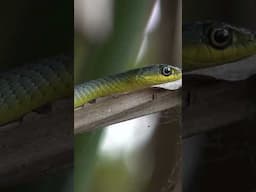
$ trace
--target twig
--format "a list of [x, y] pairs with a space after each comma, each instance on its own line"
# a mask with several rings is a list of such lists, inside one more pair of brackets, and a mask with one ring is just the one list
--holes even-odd
[[75, 134], [93, 130], [98, 127], [103, 127], [112, 124], [131, 119], [145, 115], [165, 110], [180, 105], [181, 101], [181, 96], [179, 90], [173, 91], [169, 91], [161, 89], [151, 89], [153, 88], [127, 94], [123, 94], [115, 97], [111, 96], [106, 98], [100, 99], [95, 103], [86, 105], [82, 108], [75, 111], [74, 118], [74, 128]]

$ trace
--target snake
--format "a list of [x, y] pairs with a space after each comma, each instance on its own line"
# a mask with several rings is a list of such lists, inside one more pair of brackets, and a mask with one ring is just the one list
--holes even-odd
[[[21, 118], [26, 114], [40, 107], [57, 99], [74, 95], [74, 108], [79, 107], [97, 98], [118, 93], [130, 92], [136, 90], [178, 80], [182, 78], [182, 73], [180, 69], [171, 65], [165, 64], [156, 64], [134, 69], [121, 73], [82, 83], [74, 87], [73, 78], [73, 62], [72, 58], [66, 57], [53, 57], [55, 58], [46, 59], [37, 63], [26, 65], [4, 72], [0, 72], [0, 126]], [[247, 57], [256, 53], [256, 45], [255, 34], [246, 29], [240, 28], [224, 23], [207, 21], [205, 22], [198, 22], [187, 25], [183, 25], [183, 30], [182, 34], [183, 38], [182, 56], [183, 62], [183, 71], [189, 71], [198, 68], [202, 68], [217, 65]]]
[[152, 65], [130, 70], [125, 72], [82, 83], [74, 87], [73, 82], [73, 69], [72, 60], [67, 57], [54, 57], [56, 58], [46, 59], [38, 63], [23, 66], [0, 74], [0, 125], [19, 119], [25, 114], [32, 111], [37, 108], [58, 99], [67, 96], [71, 96], [74, 92], [74, 108], [85, 104], [91, 100], [116, 93], [120, 93], [132, 91], [176, 80], [181, 79], [181, 71], [179, 68], [166, 64], [160, 64]]
[[75, 86], [74, 95], [74, 107], [76, 108], [98, 97], [102, 97], [116, 93], [128, 92], [160, 84], [171, 82], [178, 80], [182, 78], [181, 71], [179, 68], [166, 64], [157, 64], [135, 69], [133, 69], [126, 72], [113, 75], [102, 78], [96, 80], [92, 80]]

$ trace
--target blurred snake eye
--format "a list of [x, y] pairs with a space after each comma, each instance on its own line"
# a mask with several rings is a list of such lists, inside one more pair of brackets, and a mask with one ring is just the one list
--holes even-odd
[[167, 66], [166, 66], [162, 68], [162, 73], [164, 76], [168, 76], [172, 74], [172, 70], [171, 67]]
[[232, 35], [230, 31], [228, 29], [224, 28], [214, 28], [210, 31], [209, 38], [210, 42], [212, 46], [218, 49], [223, 49], [230, 45], [232, 41]]

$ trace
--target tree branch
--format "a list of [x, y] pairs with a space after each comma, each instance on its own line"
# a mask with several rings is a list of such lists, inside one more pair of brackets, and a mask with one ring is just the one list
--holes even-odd
[[205, 132], [209, 131], [244, 120], [248, 119], [254, 120], [256, 116], [256, 104], [255, 100], [256, 94], [255, 87], [256, 81], [256, 77], [252, 77], [249, 79], [235, 82], [221, 81], [214, 79], [211, 80], [206, 77], [194, 76], [189, 77], [184, 76], [183, 81], [183, 90], [182, 133], [182, 137], [188, 137]]
[[74, 118], [74, 128], [75, 134], [93, 130], [98, 127], [102, 127], [123, 121], [124, 121], [138, 117], [172, 108], [173, 108], [181, 103], [181, 96], [179, 90], [173, 91], [164, 90], [162, 89], [150, 88], [144, 90], [131, 93], [114, 96], [98, 99], [96, 103], [88, 104], [81, 108], [75, 111]]
[[1, 154], [0, 163], [0, 188], [6, 187], [10, 185], [14, 185], [23, 182], [31, 181], [39, 176], [45, 175], [67, 167], [68, 166], [72, 167], [73, 149], [73, 99], [65, 99], [52, 104], [48, 112], [48, 110], [42, 113], [33, 112], [25, 116], [22, 120], [2, 126], [0, 126], [0, 156]]

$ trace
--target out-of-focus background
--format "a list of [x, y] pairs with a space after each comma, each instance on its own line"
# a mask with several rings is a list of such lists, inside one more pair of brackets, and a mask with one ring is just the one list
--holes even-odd
[[[148, 1], [126, 0], [121, 1], [107, 0], [75, 0], [75, 83], [77, 84], [84, 81], [127, 70], [133, 68], [150, 64], [167, 63], [181, 67], [181, 1], [157, 0]], [[179, 109], [172, 110], [146, 116], [105, 127], [99, 127], [96, 131], [75, 135], [74, 178], [75, 192], [87, 191], [92, 192], [121, 192], [179, 191], [180, 183], [179, 167], [180, 159], [180, 138]]]

